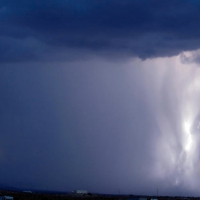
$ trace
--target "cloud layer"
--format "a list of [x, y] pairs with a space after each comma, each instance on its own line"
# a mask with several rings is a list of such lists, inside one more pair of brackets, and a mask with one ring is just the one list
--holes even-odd
[[[63, 51], [62, 59], [74, 59], [85, 55], [84, 51], [109, 57], [118, 54], [125, 57], [130, 57], [135, 56], [143, 59], [155, 57], [176, 55], [184, 51], [197, 50], [200, 44], [199, 34], [200, 36], [199, 17], [200, 5], [198, 1], [181, 0], [173, 1], [172, 0], [166, 1], [151, 0], [133, 1], [127, 0], [123, 1], [113, 0], [106, 1], [76, 0], [72, 2], [59, 0], [57, 1], [28, 2], [23, 0], [16, 2], [11, 0], [9, 1], [1, 1], [0, 5], [1, 29], [0, 33], [1, 49], [0, 58], [1, 62], [19, 61], [49, 59], [60, 59], [59, 54]], [[81, 55], [76, 55], [76, 52], [69, 54], [75, 50], [81, 50]]]

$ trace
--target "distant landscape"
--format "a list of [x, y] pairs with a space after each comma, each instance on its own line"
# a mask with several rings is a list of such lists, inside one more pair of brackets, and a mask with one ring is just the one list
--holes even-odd
[[119, 200], [137, 200], [141, 199], [152, 200], [200, 200], [200, 197], [191, 197], [171, 196], [149, 196], [131, 195], [112, 195], [106, 194], [108, 195], [102, 194], [97, 194], [89, 193], [86, 195], [79, 195], [71, 193], [50, 193], [52, 192], [46, 193], [34, 192], [30, 193], [24, 192], [15, 191], [11, 191], [1, 190], [0, 192], [0, 196], [11, 196], [15, 199], [13, 200], [55, 200], [55, 199], [59, 200], [78, 199], [100, 199]]

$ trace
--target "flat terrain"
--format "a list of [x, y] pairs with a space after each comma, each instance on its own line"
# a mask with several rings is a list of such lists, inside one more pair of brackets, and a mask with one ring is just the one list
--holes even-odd
[[[0, 192], [0, 196], [10, 196], [14, 197], [14, 200], [58, 200], [83, 199], [90, 199], [101, 200], [105, 199], [110, 200], [139, 200], [139, 196], [127, 195], [111, 195], [91, 194], [86, 195], [68, 194], [58, 194], [30, 193], [21, 192], [11, 191], [5, 191], [1, 190]], [[147, 200], [155, 199], [160, 200], [200, 200], [200, 197], [181, 197], [161, 196], [157, 196], [159, 197], [153, 196], [148, 196], [143, 197], [148, 199]]]

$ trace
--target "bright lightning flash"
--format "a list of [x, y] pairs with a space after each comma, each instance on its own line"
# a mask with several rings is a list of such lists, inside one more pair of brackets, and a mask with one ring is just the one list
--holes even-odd
[[191, 123], [190, 123], [186, 121], [185, 123], [184, 121], [184, 130], [186, 134], [186, 138], [185, 151], [188, 151], [186, 152], [190, 151], [190, 150], [192, 146], [192, 137], [190, 131], [191, 127]]

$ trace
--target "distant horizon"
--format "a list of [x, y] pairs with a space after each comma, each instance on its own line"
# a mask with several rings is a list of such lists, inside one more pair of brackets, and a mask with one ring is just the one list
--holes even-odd
[[[34, 189], [28, 188], [29, 189], [25, 188], [19, 188], [11, 186], [8, 187], [11, 188], [16, 189], [14, 190], [6, 190], [6, 189], [4, 190], [1, 186], [0, 189], [2, 191], [8, 191], [19, 192], [24, 193], [28, 191], [32, 192], [36, 192], [37, 194], [37, 192], [41, 193], [39, 192], [46, 194], [76, 194], [71, 191], [67, 191], [51, 190]], [[163, 195], [165, 196], [161, 195], [149, 195], [137, 194], [133, 194], [129, 193], [131, 194], [122, 193], [118, 194], [120, 193], [103, 193], [93, 192], [86, 190], [88, 193], [94, 194], [105, 195], [118, 196], [122, 196], [139, 197], [156, 197], [154, 198], [159, 197], [157, 198], [162, 197], [190, 197], [197, 198], [200, 196], [179, 196]]]

